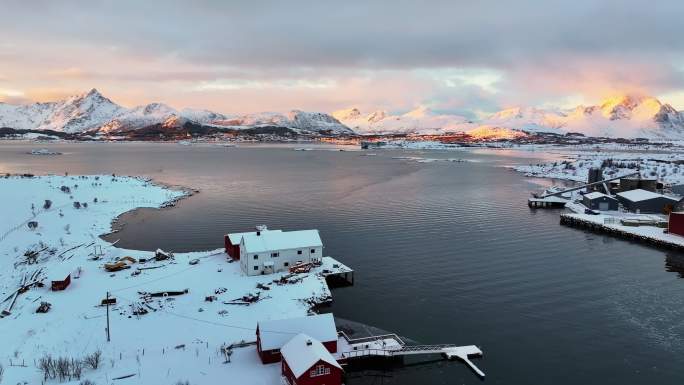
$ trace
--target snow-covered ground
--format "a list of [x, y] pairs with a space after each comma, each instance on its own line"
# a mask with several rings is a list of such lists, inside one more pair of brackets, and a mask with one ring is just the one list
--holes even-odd
[[[306, 315], [313, 304], [330, 298], [330, 290], [319, 273], [322, 267], [294, 277], [285, 284], [274, 283], [284, 274], [250, 277], [242, 275], [238, 263], [230, 263], [222, 250], [205, 251], [177, 254], [172, 259], [155, 261], [152, 252], [119, 249], [98, 237], [111, 230], [111, 221], [124, 212], [140, 207], [161, 207], [185, 196], [185, 192], [167, 188], [137, 177], [101, 176], [49, 176], [26, 178], [15, 176], [0, 179], [0, 219], [0, 300], [11, 297], [26, 276], [31, 277], [37, 272], [45, 287], [34, 286], [18, 296], [10, 314], [0, 319], [0, 362], [4, 367], [4, 383], [42, 383], [43, 375], [37, 366], [44, 355], [79, 360], [97, 351], [102, 351], [102, 362], [98, 369], [84, 367], [81, 379], [89, 379], [98, 384], [110, 384], [118, 377], [134, 375], [116, 383], [155, 385], [187, 381], [191, 384], [280, 384], [280, 365], [261, 365], [254, 346], [235, 349], [228, 364], [220, 347], [244, 340], [253, 342], [257, 320]], [[127, 269], [108, 273], [103, 266], [125, 256], [138, 260]], [[117, 303], [110, 307], [111, 343], [106, 340], [106, 307], [100, 306], [108, 291]], [[50, 291], [50, 280], [63, 278], [64, 272], [72, 272], [72, 282], [65, 291]], [[251, 293], [262, 299], [249, 305], [226, 304]], [[187, 290], [187, 294], [155, 297], [145, 302], [145, 293]], [[50, 302], [49, 313], [35, 313], [41, 302]], [[36, 260], [30, 262], [25, 253], [38, 250]], [[0, 304], [0, 312], [8, 307], [11, 299]], [[63, 383], [79, 384], [80, 380], [72, 378]], [[46, 198], [52, 202], [49, 208], [44, 208]], [[60, 379], [48, 379], [46, 383], [58, 383]], [[31, 222], [38, 222], [34, 230], [29, 228]], [[95, 259], [101, 246], [103, 255]]]
[[618, 150], [596, 151], [573, 150], [568, 152], [566, 160], [544, 163], [516, 166], [515, 170], [529, 176], [577, 181], [583, 182], [587, 181], [589, 169], [593, 167], [604, 167], [604, 177], [619, 176], [639, 171], [644, 178], [655, 178], [668, 184], [677, 184], [684, 183], [684, 157], [681, 152], [648, 151], [644, 152], [627, 152]]

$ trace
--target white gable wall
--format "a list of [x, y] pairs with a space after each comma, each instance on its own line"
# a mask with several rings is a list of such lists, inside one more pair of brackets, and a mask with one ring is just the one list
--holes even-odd
[[[247, 275], [252, 275], [269, 274], [277, 272], [286, 271], [292, 266], [300, 261], [307, 263], [323, 259], [323, 247], [319, 245], [280, 250], [272, 250], [256, 253], [248, 253], [245, 247], [243, 239], [240, 244], [241, 265], [243, 272]], [[270, 268], [264, 264], [268, 265], [272, 262], [274, 267]], [[279, 254], [273, 257], [273, 253]]]

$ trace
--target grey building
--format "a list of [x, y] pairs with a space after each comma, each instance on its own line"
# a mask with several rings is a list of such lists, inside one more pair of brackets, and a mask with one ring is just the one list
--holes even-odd
[[617, 196], [618, 201], [630, 212], [649, 213], [663, 213], [667, 207], [672, 208], [678, 203], [678, 199], [673, 198], [663, 195], [641, 189], [637, 189], [635, 190], [627, 191], [618, 193]]
[[583, 195], [583, 204], [588, 208], [594, 210], [604, 211], [613, 210], [618, 210], [619, 203], [617, 199], [608, 195], [598, 192], [594, 192]]
[[671, 189], [673, 193], [681, 196], [684, 196], [684, 184], [678, 184], [680, 185], [675, 185], [671, 186]]
[[620, 178], [620, 191], [625, 192], [640, 189], [648, 191], [654, 192], [658, 189], [658, 184], [657, 179], [648, 179], [637, 177], [630, 177], [626, 178]]

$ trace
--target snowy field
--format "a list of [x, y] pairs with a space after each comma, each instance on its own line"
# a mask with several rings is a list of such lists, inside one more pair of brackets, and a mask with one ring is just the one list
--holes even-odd
[[587, 181], [589, 169], [593, 167], [603, 167], [605, 178], [633, 173], [639, 170], [643, 178], [655, 178], [667, 184], [679, 184], [684, 183], [684, 156], [680, 151], [674, 152], [648, 152], [596, 151], [571, 151], [567, 155], [567, 159], [562, 161], [516, 166], [515, 170], [528, 176], [568, 180], [583, 182]]
[[[49, 355], [54, 359], [65, 358], [76, 363], [98, 351], [103, 353], [97, 370], [85, 364], [79, 379], [75, 370], [64, 378], [47, 379], [46, 383], [79, 384], [86, 379], [98, 384], [174, 384], [187, 381], [191, 384], [280, 384], [279, 364], [261, 365], [254, 346], [234, 349], [228, 364], [222, 346], [255, 339], [254, 331], [258, 320], [301, 316], [309, 313], [313, 303], [330, 299], [330, 289], [316, 270], [292, 277], [283, 284], [274, 283], [284, 274], [249, 277], [242, 275], [238, 263], [230, 263], [222, 250], [175, 254], [173, 258], [156, 261], [152, 252], [119, 249], [98, 237], [111, 230], [111, 222], [122, 213], [140, 207], [161, 207], [185, 196], [185, 192], [169, 189], [144, 179], [104, 176], [49, 176], [28, 178], [16, 177], [0, 178], [0, 284], [1, 311], [7, 310], [23, 280], [29, 284], [36, 276], [45, 286], [31, 286], [29, 290], [18, 295], [8, 315], [0, 319], [0, 363], [4, 367], [3, 384], [41, 384], [45, 376], [39, 368], [41, 359]], [[128, 255], [137, 261], [121, 271], [108, 272], [102, 266]], [[108, 291], [117, 303], [110, 307], [111, 343], [106, 338], [106, 306], [100, 306]], [[50, 282], [71, 272], [72, 282], [64, 291], [50, 291]], [[249, 294], [259, 296], [259, 300], [248, 305], [228, 304]], [[41, 302], [52, 304], [48, 313], [35, 313]], [[169, 296], [151, 297], [151, 293], [171, 292]]]

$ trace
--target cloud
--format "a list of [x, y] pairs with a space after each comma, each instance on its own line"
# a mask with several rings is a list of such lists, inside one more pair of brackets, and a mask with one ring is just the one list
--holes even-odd
[[591, 100], [614, 90], [633, 90], [666, 95], [681, 93], [684, 44], [683, 1], [664, 0], [653, 6], [636, 0], [546, 0], [521, 0], [505, 2], [471, 1], [348, 1], [343, 4], [315, 1], [266, 2], [184, 1], [40, 2], [41, 13], [20, 0], [4, 1], [0, 35], [12, 37], [0, 45], [0, 73], [11, 87], [24, 90], [48, 87], [65, 91], [99, 88], [110, 92], [115, 99], [134, 104], [162, 99], [184, 106], [201, 100], [224, 111], [260, 103], [263, 109], [276, 109], [289, 103], [305, 109], [339, 108], [354, 104], [377, 105], [397, 110], [407, 108], [408, 103], [432, 105], [445, 110], [491, 110], [500, 106], [528, 103], [542, 104], [562, 100]]

